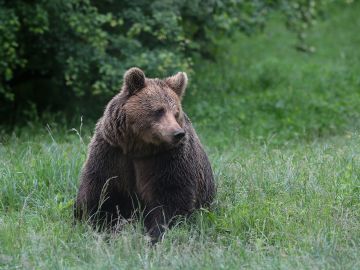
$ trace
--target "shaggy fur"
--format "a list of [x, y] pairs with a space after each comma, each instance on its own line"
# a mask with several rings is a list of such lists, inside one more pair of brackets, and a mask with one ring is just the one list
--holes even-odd
[[178, 215], [189, 215], [193, 210], [210, 204], [214, 198], [215, 190], [213, 175], [209, 161], [194, 130], [190, 121], [181, 108], [181, 100], [187, 85], [187, 77], [185, 73], [179, 73], [163, 80], [146, 78], [143, 72], [137, 68], [132, 68], [125, 73], [123, 89], [108, 104], [103, 115], [99, 120], [96, 126], [95, 133], [89, 145], [87, 159], [83, 167], [80, 178], [81, 182], [77, 197], [75, 208], [75, 218], [80, 219], [89, 219], [96, 224], [100, 222], [113, 223], [119, 218], [130, 218], [138, 208], [143, 209], [145, 227], [154, 241], [158, 240], [165, 228], [171, 225], [172, 218]]

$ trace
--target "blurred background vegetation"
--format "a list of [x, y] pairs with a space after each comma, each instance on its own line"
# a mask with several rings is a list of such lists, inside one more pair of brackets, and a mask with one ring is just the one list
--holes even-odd
[[167, 76], [179, 70], [187, 71], [190, 76], [190, 86], [184, 106], [199, 128], [210, 132], [211, 136], [221, 144], [231, 143], [233, 135], [241, 134], [247, 138], [281, 140], [295, 138], [310, 138], [345, 130], [359, 119], [360, 57], [359, 49], [360, 37], [356, 34], [360, 25], [355, 10], [359, 10], [359, 4], [350, 0], [255, 0], [189, 0], [177, 1], [173, 0], [137, 1], [94, 0], [12, 1], [0, 0], [0, 123], [11, 128], [33, 122], [45, 123], [55, 118], [68, 123], [75, 119], [77, 124], [81, 115], [87, 121], [93, 121], [98, 118], [107, 102], [120, 88], [124, 71], [131, 66], [141, 67], [149, 77]]

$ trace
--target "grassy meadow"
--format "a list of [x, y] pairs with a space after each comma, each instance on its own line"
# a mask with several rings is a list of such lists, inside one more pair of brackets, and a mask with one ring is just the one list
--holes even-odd
[[73, 225], [72, 206], [77, 190], [79, 172], [86, 156], [86, 149], [95, 121], [82, 125], [79, 117], [72, 124], [52, 121], [45, 125], [39, 121], [15, 128], [13, 132], [0, 131], [0, 269], [360, 269], [360, 136], [358, 132], [360, 111], [360, 35], [356, 35], [360, 25], [360, 5], [356, 4], [335, 12], [323, 22], [318, 22], [307, 38], [316, 48], [316, 53], [307, 55], [294, 50], [295, 39], [275, 17], [266, 31], [249, 38], [239, 34], [232, 40], [221, 41], [217, 63], [198, 61], [183, 105], [191, 118], [209, 154], [216, 178], [218, 193], [213, 209], [199, 211], [167, 232], [164, 241], [153, 247], [149, 245], [140, 221], [129, 222], [121, 232], [114, 233], [96, 232], [84, 224]]

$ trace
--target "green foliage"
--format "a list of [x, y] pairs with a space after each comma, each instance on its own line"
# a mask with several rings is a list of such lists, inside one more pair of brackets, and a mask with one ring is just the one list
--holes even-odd
[[297, 37], [297, 43], [296, 47], [299, 51], [310, 52], [315, 52], [315, 47], [309, 45], [306, 38], [308, 29], [316, 24], [320, 13], [324, 10], [326, 4], [327, 4], [332, 0], [322, 0], [318, 1], [312, 0], [299, 0], [295, 1], [283, 1], [283, 8], [287, 17], [287, 27], [296, 33]]
[[16, 40], [16, 34], [19, 30], [20, 24], [18, 19], [13, 10], [7, 9], [0, 9], [0, 45], [1, 43], [0, 56], [1, 61], [0, 64], [0, 73], [2, 76], [0, 86], [0, 94], [4, 95], [6, 99], [13, 100], [14, 96], [9, 89], [9, 87], [7, 84], [13, 77], [13, 70], [20, 66], [24, 66], [25, 61], [19, 57], [19, 53], [17, 50], [18, 44]]
[[[48, 1], [44, 0], [30, 1], [19, 0], [15, 1], [0, 0], [0, 115], [25, 111], [42, 111], [46, 109], [63, 110], [70, 106], [73, 113], [76, 102], [82, 114], [85, 105], [96, 108], [100, 101], [105, 100], [115, 93], [120, 86], [124, 71], [131, 66], [138, 66], [144, 69], [149, 76], [164, 76], [179, 70], [192, 71], [194, 54], [209, 59], [215, 59], [218, 51], [217, 41], [225, 36], [230, 36], [240, 31], [250, 34], [255, 33], [259, 29], [264, 29], [267, 16], [272, 9], [290, 10], [282, 7], [293, 1], [267, 0], [213, 0], [209, 1], [195, 0], [158, 0], [154, 1], [136, 0], [117, 1], [111, 0], [97, 1], [84, 0]], [[307, 2], [298, 0], [300, 6], [307, 6]], [[292, 18], [295, 12], [286, 12]]]
[[[1, 113], [17, 110], [24, 110], [25, 105], [33, 103], [41, 110], [48, 108], [62, 109], [76, 97], [82, 97], [83, 101], [95, 96], [96, 101], [105, 99], [114, 94], [120, 86], [124, 71], [131, 66], [140, 66], [151, 76], [167, 75], [179, 69], [192, 72], [192, 54], [212, 55], [211, 39], [232, 32], [237, 25], [256, 27], [259, 22], [250, 19], [259, 7], [248, 3], [252, 1], [203, 1], [199, 0], [179, 1], [114, 1], [110, 0], [102, 1], [79, 0], [55, 1], [8, 1], [0, 0], [0, 91]], [[237, 14], [237, 9], [242, 11]]]

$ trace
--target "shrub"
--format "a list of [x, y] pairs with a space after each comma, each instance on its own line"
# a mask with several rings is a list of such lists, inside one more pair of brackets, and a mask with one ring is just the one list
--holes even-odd
[[[270, 9], [286, 7], [286, 1], [274, 0], [213, 0], [209, 1], [193, 0], [157, 0], [153, 1], [137, 0], [116, 1], [112, 0], [58, 0], [48, 1], [44, 0], [32, 1], [19, 0], [13, 1], [0, 0], [0, 113], [4, 116], [25, 110], [28, 116], [46, 109], [62, 109], [72, 101], [95, 101], [94, 105], [99, 104], [99, 98], [107, 98], [117, 90], [121, 83], [122, 75], [127, 68], [135, 65], [145, 69], [150, 76], [166, 75], [179, 69], [191, 72], [193, 55], [197, 54], [207, 58], [214, 58], [216, 54], [215, 40], [234, 33], [240, 30], [249, 34], [264, 27], [266, 16]], [[287, 9], [287, 14], [291, 14], [291, 9]]]

